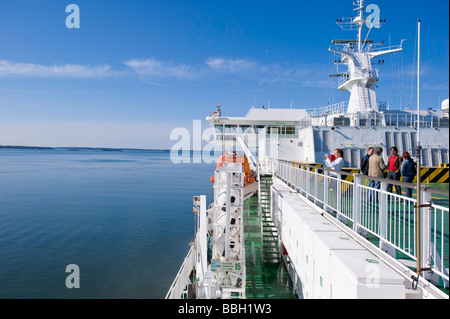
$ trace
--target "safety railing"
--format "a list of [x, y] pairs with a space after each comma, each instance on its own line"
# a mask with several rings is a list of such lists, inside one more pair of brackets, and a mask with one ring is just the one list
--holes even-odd
[[348, 101], [342, 101], [344, 102], [337, 103], [323, 107], [318, 108], [306, 109], [307, 112], [310, 118], [324, 117], [324, 114], [330, 115], [337, 114], [343, 114], [348, 104]]
[[195, 252], [194, 245], [192, 245], [188, 253], [173, 282], [166, 295], [165, 299], [184, 299], [188, 297], [185, 295], [187, 286], [190, 282], [190, 275], [194, 267], [195, 263]]
[[[449, 191], [424, 187], [420, 189], [421, 201], [426, 207], [421, 208], [420, 220], [421, 230], [420, 250], [418, 250], [416, 236], [417, 232], [416, 207], [417, 199], [408, 197], [387, 191], [389, 183], [395, 187], [415, 189], [416, 185], [401, 182], [338, 171], [334, 171], [330, 169], [280, 160], [272, 159], [271, 164], [272, 173], [288, 185], [342, 222], [375, 244], [395, 258], [408, 259], [417, 261], [417, 251], [420, 251], [421, 268], [427, 270], [424, 277], [441, 286], [448, 287], [449, 247], [449, 212], [448, 203]], [[442, 203], [438, 203], [439, 196]]]

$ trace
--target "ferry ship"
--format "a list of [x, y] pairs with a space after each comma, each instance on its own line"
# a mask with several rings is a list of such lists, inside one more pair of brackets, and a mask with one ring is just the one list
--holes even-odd
[[[204, 195], [194, 197], [196, 235], [189, 251], [167, 294], [166, 299], [230, 299], [285, 298], [362, 299], [366, 298], [401, 299], [444, 299], [449, 297], [449, 220], [448, 189], [433, 188], [431, 183], [449, 183], [449, 116], [448, 99], [443, 101], [441, 110], [392, 110], [377, 101], [375, 89], [379, 78], [376, 61], [382, 56], [402, 51], [402, 44], [386, 47], [367, 38], [370, 32], [385, 23], [365, 18], [366, 6], [363, 0], [354, 0], [356, 16], [335, 21], [343, 30], [354, 30], [358, 34], [356, 40], [333, 40], [329, 50], [338, 57], [335, 63], [347, 68], [345, 72], [329, 75], [338, 78], [338, 90], [351, 92], [349, 101], [314, 109], [295, 109], [251, 108], [245, 117], [222, 117], [221, 104], [206, 118], [215, 131], [215, 141], [223, 148], [223, 155], [211, 180], [214, 184], [214, 199], [208, 204]], [[360, 173], [360, 161], [369, 147], [382, 148], [382, 157], [386, 164], [391, 146], [396, 146], [401, 152], [408, 151], [418, 163], [417, 175], [413, 183], [366, 176]], [[340, 171], [324, 166], [324, 157], [336, 149], [341, 149], [345, 164]], [[402, 191], [394, 193], [389, 191], [389, 184]], [[379, 182], [380, 188], [370, 187], [370, 181]], [[406, 188], [414, 190], [410, 198], [405, 193]], [[362, 33], [365, 26], [370, 29], [365, 37]]]

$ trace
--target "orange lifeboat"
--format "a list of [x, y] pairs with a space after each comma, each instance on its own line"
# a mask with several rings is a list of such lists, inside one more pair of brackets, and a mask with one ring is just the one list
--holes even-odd
[[[254, 176], [252, 174], [247, 157], [244, 155], [236, 155], [235, 153], [233, 154], [222, 155], [219, 159], [216, 166], [216, 170], [221, 167], [224, 163], [241, 163], [243, 166], [245, 175], [244, 182], [244, 187], [245, 187], [253, 183], [255, 180]], [[214, 176], [210, 177], [211, 182], [214, 182]]]

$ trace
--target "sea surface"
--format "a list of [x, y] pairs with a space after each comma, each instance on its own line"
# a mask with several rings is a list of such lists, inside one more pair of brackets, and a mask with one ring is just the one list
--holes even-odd
[[[192, 210], [192, 198], [196, 195], [207, 195], [208, 201], [212, 193], [212, 184], [209, 179], [215, 169], [215, 164], [193, 163], [193, 157], [184, 158], [191, 163], [172, 163], [169, 151], [135, 150], [109, 151], [98, 149], [47, 149], [43, 150], [17, 149], [0, 149], [0, 298], [153, 298], [164, 298], [189, 249], [189, 243], [194, 237], [194, 216]], [[65, 268], [72, 263], [79, 267], [80, 288], [67, 288], [66, 279], [73, 274]]]

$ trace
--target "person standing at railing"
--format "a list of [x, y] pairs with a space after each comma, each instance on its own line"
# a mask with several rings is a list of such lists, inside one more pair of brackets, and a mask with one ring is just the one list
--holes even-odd
[[[336, 148], [333, 153], [335, 157], [336, 158], [332, 161], [328, 155], [329, 154], [325, 154], [324, 158], [325, 162], [325, 164], [333, 170], [337, 171], [341, 171], [343, 166], [345, 162], [343, 157], [343, 153], [342, 149]], [[332, 173], [331, 172], [331, 176], [336, 177], [337, 177], [337, 175]]]
[[360, 166], [361, 170], [360, 169], [361, 174], [368, 175], [369, 169], [369, 158], [373, 155], [374, 151], [374, 149], [373, 147], [369, 147], [367, 153], [361, 160], [361, 162]]
[[[398, 155], [398, 151], [397, 147], [394, 146], [390, 148], [391, 154], [388, 159], [388, 167], [387, 178], [392, 180], [399, 181], [400, 181], [400, 169], [403, 161], [402, 157]], [[401, 187], [400, 187], [396, 185], [395, 187], [397, 195], [401, 195]], [[388, 192], [392, 192], [393, 185], [392, 184], [388, 184], [387, 189]]]
[[[384, 178], [384, 172], [386, 168], [386, 166], [382, 157], [381, 156], [382, 152], [382, 148], [378, 146], [375, 150], [375, 154], [371, 155], [369, 159], [369, 166], [368, 175], [369, 177]], [[381, 184], [380, 181], [370, 180], [369, 187], [377, 189], [380, 189]], [[378, 201], [378, 197], [377, 196], [373, 196], [373, 192], [372, 190], [369, 194], [369, 200], [371, 200], [375, 198], [376, 201]]]
[[[417, 172], [416, 163], [412, 160], [410, 155], [407, 151], [402, 154], [403, 159], [404, 159], [401, 165], [400, 172], [403, 178], [403, 182], [408, 183], [412, 183]], [[411, 198], [412, 196], [412, 189], [410, 188], [405, 188], [406, 196], [407, 197]]]
[[326, 166], [332, 169], [333, 172], [330, 172], [330, 176], [329, 183], [333, 195], [329, 199], [329, 203], [333, 206], [331, 207], [336, 207], [337, 202], [338, 190], [338, 179], [340, 179], [340, 173], [334, 173], [334, 171], [341, 171], [343, 166], [345, 162], [343, 157], [343, 153], [342, 149], [336, 148], [333, 153], [329, 157], [326, 153], [324, 157]]

